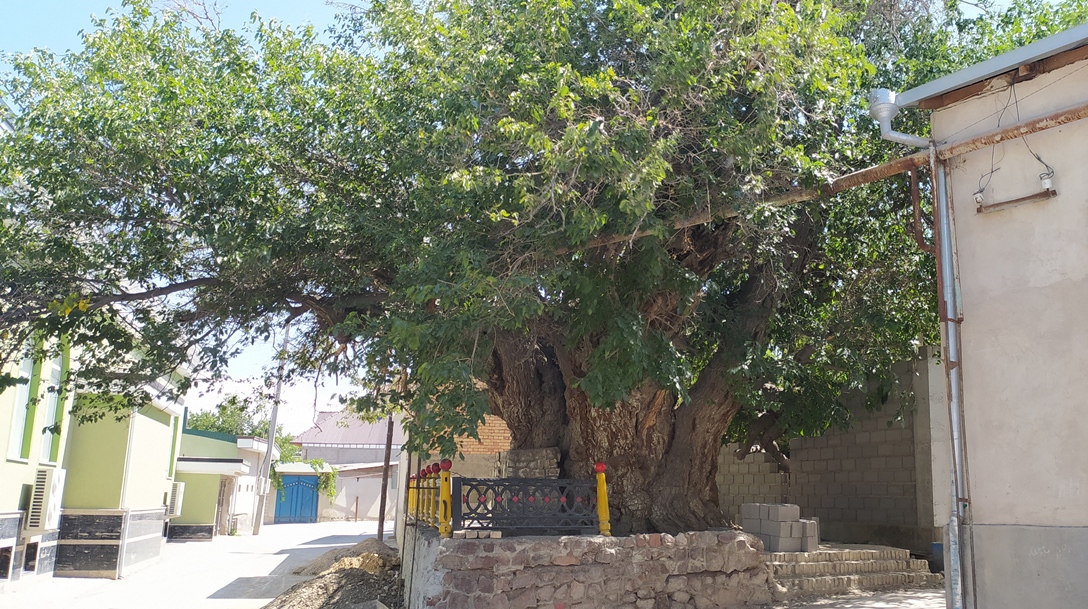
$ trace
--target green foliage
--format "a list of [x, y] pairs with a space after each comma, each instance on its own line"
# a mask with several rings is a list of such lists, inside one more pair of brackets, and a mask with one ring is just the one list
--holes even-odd
[[[342, 20], [331, 44], [320, 43], [313, 31], [259, 21], [253, 43], [234, 32], [187, 27], [175, 14], [154, 15], [147, 0], [133, 0], [86, 31], [83, 50], [60, 57], [44, 51], [18, 57], [0, 87], [16, 108], [15, 131], [0, 140], [0, 341], [7, 359], [33, 333], [68, 336], [78, 347], [81, 390], [146, 400], [139, 386], [186, 363], [192, 376], [178, 377], [178, 390], [221, 376], [224, 363], [245, 343], [264, 340], [288, 318], [294, 321], [288, 375], [339, 375], [381, 390], [349, 399], [360, 410], [404, 409], [412, 447], [455, 452], [454, 437], [471, 433], [489, 410], [485, 386], [498, 331], [546, 337], [578, 359], [570, 382], [597, 407], [617, 407], [646, 380], [684, 401], [715, 352], [735, 353], [728, 387], [745, 408], [739, 420], [779, 409], [792, 433], [814, 433], [844, 419], [836, 397], [845, 389], [870, 387], [922, 344], [935, 342], [933, 263], [910, 240], [908, 189], [896, 179], [797, 207], [767, 206], [767, 198], [900, 155], [863, 115], [863, 94], [875, 84], [904, 89], [1076, 19], [1082, 6], [1018, 2], [996, 17], [967, 21], [953, 9], [880, 21], [865, 3], [690, 0], [682, 3], [513, 0], [380, 0]], [[252, 411], [253, 404], [235, 403], [219, 413], [224, 425]], [[707, 211], [716, 219], [678, 231], [675, 223]], [[408, 383], [394, 383], [390, 371], [407, 372]]]
[[[242, 397], [235, 395], [230, 395], [217, 405], [214, 410], [190, 413], [186, 422], [189, 429], [218, 432], [241, 436], [251, 436], [261, 438], [267, 438], [269, 434], [271, 400], [263, 395]], [[293, 436], [283, 433], [282, 426], [278, 424], [275, 441], [280, 453], [279, 463], [299, 462], [300, 447], [292, 444]]]
[[[317, 491], [325, 495], [330, 500], [334, 500], [337, 494], [338, 469], [333, 468], [329, 471], [322, 471], [328, 465], [323, 459], [313, 459], [304, 461], [311, 466], [314, 471], [318, 473], [318, 480]], [[280, 474], [273, 469], [270, 474], [270, 480], [272, 487], [278, 491], [280, 497], [280, 501], [285, 501], [287, 497], [283, 493], [283, 485], [282, 474]]]

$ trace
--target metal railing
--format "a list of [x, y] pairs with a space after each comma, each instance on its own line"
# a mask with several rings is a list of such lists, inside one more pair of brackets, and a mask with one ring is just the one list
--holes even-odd
[[607, 485], [604, 463], [596, 463], [596, 480], [507, 478], [503, 479], [455, 478], [449, 473], [453, 462], [447, 459], [429, 466], [410, 478], [407, 491], [408, 517], [419, 525], [436, 527], [442, 537], [451, 537], [454, 530], [499, 530], [525, 534], [553, 534], [598, 532], [603, 535], [610, 535]]

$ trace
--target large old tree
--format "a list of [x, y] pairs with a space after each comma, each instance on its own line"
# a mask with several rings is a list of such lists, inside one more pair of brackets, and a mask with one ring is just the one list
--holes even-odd
[[723, 523], [713, 480], [723, 435], [765, 430], [768, 412], [778, 428], [809, 434], [844, 419], [836, 398], [844, 389], [872, 387], [887, 367], [932, 337], [931, 262], [913, 241], [907, 184], [901, 180], [802, 205], [778, 205], [779, 196], [898, 152], [878, 140], [856, 105], [874, 76], [858, 38], [873, 25], [861, 6], [841, 12], [829, 2], [573, 0], [388, 0], [348, 16], [327, 43], [313, 32], [260, 23], [253, 39], [154, 15], [142, 1], [88, 30], [80, 53], [20, 57], [4, 85], [14, 129], [0, 145], [3, 221], [0, 227], [0, 318], [5, 360], [38, 338], [63, 336], [79, 348], [79, 389], [143, 397], [137, 386], [184, 362], [197, 382], [214, 376], [242, 340], [260, 340], [288, 320], [293, 324], [292, 373], [302, 375], [346, 375], [375, 388], [352, 402], [361, 409], [391, 402], [405, 409], [413, 445], [448, 451], [490, 411], [506, 420], [517, 448], [559, 446], [564, 476], [585, 477], [598, 459], [609, 464], [615, 531], [699, 529]]

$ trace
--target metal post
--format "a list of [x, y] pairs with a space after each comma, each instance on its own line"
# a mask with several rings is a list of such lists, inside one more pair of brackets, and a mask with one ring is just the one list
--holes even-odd
[[281, 399], [283, 378], [285, 373], [287, 351], [289, 346], [290, 324], [284, 326], [284, 336], [281, 356], [277, 374], [274, 399], [269, 425], [268, 446], [260, 468], [257, 487], [260, 492], [253, 531], [253, 535], [259, 535], [263, 522], [267, 495], [270, 489], [269, 480], [277, 428], [278, 410]]
[[440, 490], [439, 494], [438, 527], [441, 537], [448, 538], [452, 536], [452, 514], [451, 475], [452, 461], [449, 459], [443, 459], [440, 464]]
[[600, 534], [604, 536], [611, 536], [610, 528], [607, 486], [605, 473], [606, 469], [606, 465], [602, 462], [595, 463], [596, 478], [597, 506]]
[[384, 528], [387, 500], [387, 493], [389, 482], [391, 452], [391, 448], [394, 431], [394, 421], [391, 414], [388, 419], [386, 442], [384, 456], [382, 480], [382, 487], [380, 493], [379, 512], [377, 530], [377, 539], [384, 542]]

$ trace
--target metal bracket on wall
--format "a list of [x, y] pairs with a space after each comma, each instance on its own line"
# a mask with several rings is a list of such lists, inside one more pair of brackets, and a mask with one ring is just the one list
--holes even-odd
[[987, 204], [983, 203], [978, 204], [977, 209], [977, 213], [988, 213], [1002, 210], [1029, 203], [1051, 199], [1057, 196], [1058, 192], [1051, 187], [1037, 193], [1011, 200]]

